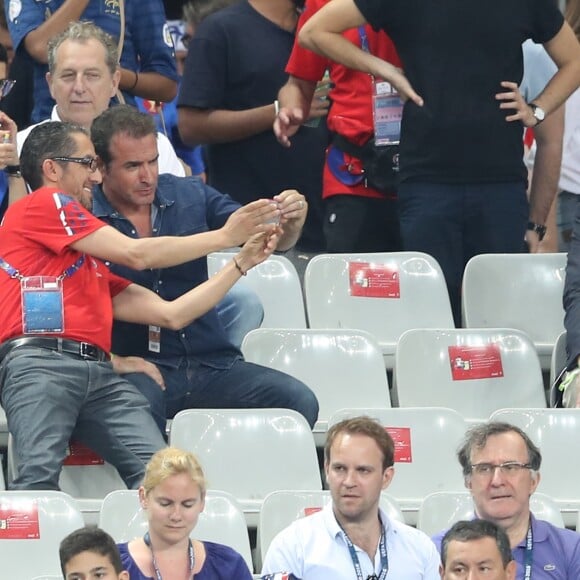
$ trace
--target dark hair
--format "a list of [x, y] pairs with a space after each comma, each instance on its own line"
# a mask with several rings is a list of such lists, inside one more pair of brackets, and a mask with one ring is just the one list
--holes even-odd
[[233, 4], [237, 0], [191, 0], [183, 4], [183, 20], [196, 28], [208, 16]]
[[488, 537], [494, 540], [501, 556], [504, 569], [513, 558], [508, 536], [506, 532], [499, 526], [492, 522], [478, 519], [479, 520], [461, 521], [457, 522], [447, 531], [442, 540], [441, 549], [441, 559], [444, 569], [446, 565], [448, 547], [451, 541], [467, 542]]
[[95, 40], [101, 44], [105, 51], [105, 59], [106, 65], [112, 76], [118, 68], [118, 47], [113, 37], [92, 22], [88, 21], [71, 21], [64, 30], [49, 40], [47, 46], [47, 51], [48, 67], [50, 72], [54, 73], [56, 66], [56, 52], [65, 41], [69, 40], [81, 44], [86, 44], [90, 40]]
[[33, 128], [24, 142], [20, 158], [21, 169], [23, 177], [33, 190], [40, 188], [44, 184], [42, 167], [43, 161], [56, 157], [70, 157], [77, 151], [77, 144], [73, 137], [74, 133], [81, 133], [88, 136], [88, 132], [83, 128], [77, 125], [56, 121], [49, 122], [42, 123]]
[[116, 573], [119, 574], [123, 571], [123, 567], [118, 549], [112, 537], [107, 533], [101, 529], [95, 526], [88, 526], [79, 529], [71, 533], [61, 541], [59, 549], [60, 564], [63, 575], [65, 577], [65, 567], [72, 558], [83, 552], [92, 552], [108, 558]]
[[489, 437], [506, 433], [514, 432], [520, 436], [524, 441], [526, 445], [528, 453], [528, 462], [534, 472], [540, 469], [542, 458], [540, 450], [531, 440], [523, 430], [516, 426], [502, 422], [490, 422], [474, 426], [468, 431], [464, 441], [457, 453], [457, 456], [465, 477], [471, 475], [471, 454], [474, 449], [479, 450], [484, 448]]
[[114, 136], [118, 134], [124, 134], [134, 139], [140, 139], [150, 135], [157, 137], [157, 130], [152, 116], [146, 113], [139, 112], [135, 107], [127, 105], [117, 105], [107, 109], [98, 116], [93, 122], [91, 126], [91, 138], [95, 148], [96, 153], [104, 164], [107, 165], [111, 162], [112, 158], [110, 150], [110, 145]]
[[341, 421], [332, 426], [328, 431], [324, 451], [325, 459], [326, 463], [330, 461], [330, 450], [337, 436], [344, 433], [352, 435], [354, 434], [367, 436], [374, 440], [381, 451], [383, 455], [383, 469], [392, 466], [394, 462], [394, 444], [392, 438], [381, 424], [376, 420], [367, 416], [360, 416]]

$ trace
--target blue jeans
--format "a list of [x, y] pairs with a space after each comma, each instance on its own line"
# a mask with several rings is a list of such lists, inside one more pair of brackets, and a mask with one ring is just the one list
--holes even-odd
[[165, 382], [166, 390], [162, 391], [155, 381], [143, 373], [132, 373], [125, 375], [149, 401], [153, 416], [161, 431], [165, 431], [166, 418], [173, 418], [175, 414], [184, 409], [195, 408], [284, 408], [296, 410], [304, 416], [312, 429], [318, 417], [319, 406], [315, 395], [304, 383], [282, 372], [244, 361], [241, 357], [237, 357], [222, 365], [212, 365], [192, 359], [183, 358], [178, 368], [158, 365]]
[[441, 266], [447, 285], [456, 325], [461, 325], [461, 287], [463, 272], [468, 261], [475, 255], [486, 253], [519, 253], [524, 251], [524, 241], [529, 213], [525, 182], [473, 184], [466, 185], [404, 182], [399, 187], [399, 211], [401, 232], [404, 250], [424, 252], [433, 256]]
[[153, 453], [166, 445], [151, 416], [147, 402], [130, 383], [116, 374], [109, 363], [99, 363], [45, 349], [21, 347], [10, 351], [0, 365], [1, 402], [7, 416], [8, 428], [14, 439], [15, 450], [18, 457], [18, 475], [11, 485], [11, 489], [35, 489], [58, 490], [58, 479], [71, 437], [85, 444], [116, 468], [129, 488], [137, 488], [141, 482], [146, 464]]
[[217, 304], [216, 309], [221, 322], [226, 332], [230, 342], [239, 349], [246, 334], [252, 330], [260, 327], [264, 317], [264, 312], [262, 304], [256, 293], [242, 279], [237, 282], [228, 292], [224, 298]]

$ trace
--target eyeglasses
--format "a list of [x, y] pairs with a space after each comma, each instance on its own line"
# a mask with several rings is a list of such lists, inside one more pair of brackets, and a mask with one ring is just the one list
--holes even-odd
[[88, 168], [90, 172], [95, 172], [97, 169], [97, 158], [88, 156], [86, 157], [66, 157], [55, 157], [51, 159], [54, 161], [70, 162], [79, 164], [84, 165]]
[[499, 468], [502, 474], [507, 477], [514, 477], [524, 470], [530, 470], [532, 466], [528, 463], [526, 464], [516, 461], [511, 461], [500, 464], [482, 463], [471, 465], [472, 474], [482, 478], [490, 478], [495, 475], [495, 471]]

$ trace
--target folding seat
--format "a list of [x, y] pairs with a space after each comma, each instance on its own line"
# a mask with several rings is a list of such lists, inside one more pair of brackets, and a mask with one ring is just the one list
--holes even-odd
[[264, 497], [272, 491], [286, 488], [307, 490], [322, 489], [321, 480], [313, 435], [305, 418], [296, 411], [284, 409], [189, 409], [176, 414], [171, 427], [169, 444], [192, 452], [198, 457], [211, 487], [231, 493], [241, 505], [249, 526], [257, 526], [258, 515]]
[[[277, 534], [296, 520], [321, 510], [325, 506], [332, 501], [329, 490], [319, 491], [279, 490], [267, 495], [261, 507], [257, 532], [257, 551], [260, 556], [256, 566], [260, 570], [263, 559], [272, 540]], [[404, 517], [395, 499], [387, 493], [382, 493], [380, 502], [380, 506], [390, 518], [404, 523]]]
[[393, 253], [349, 254], [331, 254], [315, 256], [307, 265], [304, 284], [309, 324], [311, 328], [324, 329], [353, 329], [364, 330], [375, 336], [381, 347], [387, 368], [393, 368], [396, 343], [403, 332], [411, 328], [425, 327], [436, 328], [453, 328], [454, 324], [447, 290], [441, 269], [435, 259], [428, 255], [418, 252], [397, 252]]
[[469, 421], [485, 421], [493, 411], [507, 407], [547, 407], [539, 359], [533, 344], [524, 332], [508, 329], [416, 329], [405, 332], [401, 337], [397, 346], [394, 379], [395, 394], [401, 407], [441, 406], [454, 409]]
[[[231, 547], [241, 554], [251, 572], [253, 568], [249, 537], [244, 515], [239, 505], [231, 494], [214, 490], [207, 490], [204, 509], [200, 515], [196, 526], [190, 536], [195, 539], [220, 543]], [[119, 490], [109, 493], [103, 500], [99, 521], [99, 527], [109, 533], [119, 544], [144, 535], [148, 528], [146, 516], [140, 505], [137, 490]]]
[[[471, 495], [468, 491], [458, 492], [444, 491], [431, 494], [425, 497], [419, 509], [417, 528], [432, 536], [448, 528], [458, 521], [471, 519], [475, 516], [473, 503]], [[565, 528], [563, 519], [558, 506], [550, 496], [535, 492], [530, 499], [530, 509], [538, 519], [545, 520], [560, 528]]]
[[566, 262], [566, 254], [537, 254], [486, 254], [476, 256], [469, 261], [465, 269], [462, 294], [463, 326], [470, 328], [514, 328], [524, 332], [530, 336], [540, 356], [540, 361], [543, 369], [549, 370], [552, 351], [557, 338], [564, 329], [563, 323], [564, 315], [562, 300], [564, 286]]
[[336, 411], [342, 408], [355, 406], [370, 407], [391, 407], [388, 381], [380, 348], [372, 335], [362, 331], [329, 330], [257, 329], [247, 334], [241, 348], [246, 360], [285, 372], [302, 381], [312, 389], [318, 398], [320, 407], [318, 420], [313, 430], [317, 445], [323, 446], [329, 417]]
[[563, 331], [558, 337], [556, 341], [552, 355], [550, 369], [550, 385], [553, 385], [555, 381], [566, 365], [567, 359], [566, 343], [567, 335], [566, 331]]
[[[85, 446], [77, 442], [71, 442], [59, 479], [59, 486], [61, 490], [74, 498], [88, 523], [96, 523], [103, 498], [113, 490], [126, 489], [126, 486], [115, 468]], [[8, 481], [12, 481], [17, 475], [17, 458], [15, 454], [12, 437], [10, 435], [8, 449]]]
[[366, 409], [345, 409], [332, 416], [329, 422], [329, 427], [344, 419], [362, 415], [366, 415], [376, 419], [382, 424], [393, 438], [395, 445], [395, 475], [386, 492], [395, 499], [405, 515], [405, 519], [411, 526], [415, 524], [419, 507], [424, 497], [435, 491], [454, 490], [464, 490], [464, 485], [461, 470], [456, 458], [456, 451], [465, 434], [467, 424], [461, 415], [451, 408], [418, 408]]
[[29, 580], [44, 574], [53, 575], [61, 574], [58, 552], [60, 541], [71, 532], [84, 526], [82, 515], [75, 501], [65, 493], [54, 491], [5, 491], [0, 493], [0, 576], [8, 580]]
[[[299, 276], [294, 265], [288, 258], [278, 255], [272, 255], [264, 262], [249, 270], [246, 277], [241, 280], [236, 284], [245, 284], [255, 292], [261, 300], [264, 310], [264, 318], [261, 328], [306, 328], [306, 319], [301, 285]], [[208, 272], [210, 276], [214, 274], [229, 262], [237, 252], [215, 252], [208, 256]]]

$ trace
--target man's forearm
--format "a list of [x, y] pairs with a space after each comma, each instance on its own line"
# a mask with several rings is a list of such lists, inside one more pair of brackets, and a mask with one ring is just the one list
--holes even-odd
[[47, 64], [47, 45], [49, 40], [64, 30], [70, 22], [79, 20], [91, 0], [66, 0], [53, 14], [36, 28], [26, 35], [24, 42], [27, 52], [37, 61], [44, 64]]
[[316, 89], [317, 83], [313, 81], [309, 81], [290, 76], [286, 84], [280, 90], [278, 94], [279, 104], [280, 108], [285, 108], [292, 109], [297, 108], [302, 111], [305, 120], [308, 116], [314, 93]]
[[555, 111], [540, 125], [535, 130], [537, 147], [530, 189], [530, 221], [541, 224], [545, 224], [558, 189], [558, 185], [562, 155], [562, 142], [564, 126], [564, 106]]
[[121, 69], [121, 78], [119, 86], [120, 90], [128, 92], [132, 94], [149, 100], [165, 102], [169, 102], [173, 100], [177, 93], [177, 82], [156, 72], [138, 72], [127, 69]]
[[190, 146], [215, 143], [226, 143], [241, 140], [256, 135], [265, 131], [270, 131], [275, 117], [275, 110], [274, 101], [270, 104], [241, 111], [234, 111], [218, 109], [207, 110], [184, 107], [180, 107], [178, 111], [179, 119], [179, 132], [184, 142]]

